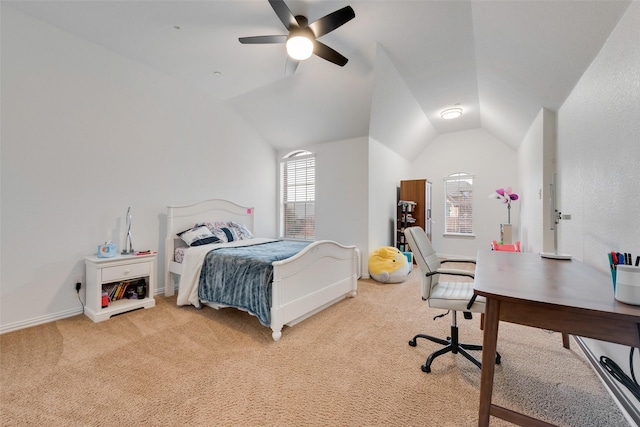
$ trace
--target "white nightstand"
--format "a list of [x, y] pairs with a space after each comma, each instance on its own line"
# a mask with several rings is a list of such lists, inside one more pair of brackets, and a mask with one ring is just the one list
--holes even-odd
[[[146, 255], [120, 255], [110, 258], [100, 258], [96, 256], [85, 256], [86, 278], [86, 295], [85, 314], [95, 322], [107, 320], [114, 315], [140, 308], [149, 308], [155, 306], [154, 294], [156, 286], [156, 253]], [[108, 287], [116, 283], [134, 281], [138, 279], [144, 279], [146, 286], [145, 299], [122, 299], [111, 301], [107, 307], [102, 308], [102, 296], [103, 286]]]

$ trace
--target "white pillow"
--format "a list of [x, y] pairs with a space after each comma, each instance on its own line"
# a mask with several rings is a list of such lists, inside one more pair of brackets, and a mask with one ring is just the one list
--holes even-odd
[[214, 235], [222, 242], [231, 242], [241, 240], [236, 229], [232, 227], [222, 227], [214, 230]]
[[250, 230], [244, 225], [236, 222], [230, 221], [229, 226], [236, 229], [238, 234], [239, 239], [243, 240], [244, 239], [251, 239], [254, 237]]
[[202, 225], [198, 225], [193, 228], [189, 229], [177, 234], [188, 246], [197, 246], [211, 243], [215, 243], [220, 241], [220, 239], [214, 235], [206, 226]]

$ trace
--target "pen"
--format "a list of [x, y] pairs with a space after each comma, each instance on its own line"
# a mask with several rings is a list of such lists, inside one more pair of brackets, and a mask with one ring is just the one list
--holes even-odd
[[617, 267], [616, 265], [618, 260], [616, 252], [612, 251], [613, 252], [607, 253], [610, 266], [611, 275], [613, 287], [614, 294], [615, 293], [616, 287], [616, 280], [617, 270], [616, 272]]

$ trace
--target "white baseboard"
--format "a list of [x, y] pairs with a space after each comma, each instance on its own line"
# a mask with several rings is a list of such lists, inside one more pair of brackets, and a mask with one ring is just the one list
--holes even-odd
[[0, 334], [2, 334], [50, 322], [78, 315], [83, 313], [83, 309], [80, 307], [69, 310], [26, 320], [6, 325], [0, 325]]
[[[72, 309], [60, 312], [26, 320], [5, 325], [0, 325], [0, 334], [6, 333], [35, 326], [46, 323], [64, 319], [66, 318], [75, 316], [83, 313], [84, 311], [82, 307]], [[160, 289], [156, 289], [153, 295], [164, 294], [164, 288]]]
[[[573, 336], [603, 385], [623, 414], [630, 426], [638, 426], [640, 423], [640, 405], [632, 393], [609, 375], [599, 363], [599, 356], [603, 355], [615, 357], [621, 362], [628, 357], [626, 353], [631, 349], [629, 347], [588, 338]], [[629, 372], [629, 367], [623, 363], [619, 363], [621, 367], [625, 372]], [[621, 354], [619, 349], [625, 349]]]

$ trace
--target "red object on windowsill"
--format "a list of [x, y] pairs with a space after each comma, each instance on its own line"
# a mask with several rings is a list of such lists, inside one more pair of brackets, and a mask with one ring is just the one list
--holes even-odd
[[518, 240], [515, 244], [509, 245], [511, 244], [500, 244], [495, 240], [493, 240], [491, 247], [493, 251], [500, 251], [517, 252], [521, 252], [520, 247], [520, 243]]

